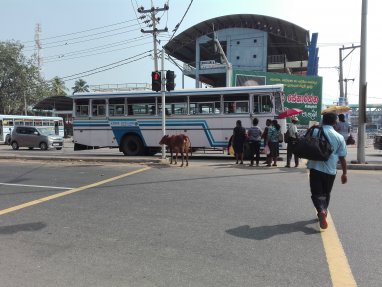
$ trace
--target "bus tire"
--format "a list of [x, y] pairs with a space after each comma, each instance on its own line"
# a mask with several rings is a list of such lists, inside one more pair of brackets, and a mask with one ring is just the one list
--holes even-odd
[[140, 138], [136, 135], [128, 135], [123, 138], [123, 139], [121, 143], [120, 149], [126, 157], [127, 156], [138, 156], [143, 155], [144, 151], [144, 147], [142, 142]]

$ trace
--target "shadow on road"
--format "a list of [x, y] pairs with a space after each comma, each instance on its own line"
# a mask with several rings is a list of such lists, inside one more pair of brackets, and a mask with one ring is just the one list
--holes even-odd
[[240, 226], [232, 229], [226, 230], [227, 233], [231, 235], [243, 238], [258, 240], [265, 240], [277, 235], [281, 235], [296, 232], [303, 232], [308, 235], [315, 234], [319, 234], [320, 232], [319, 230], [306, 226], [317, 222], [317, 219], [313, 219], [311, 220], [303, 221], [299, 221], [294, 223], [273, 225], [269, 226], [251, 227], [247, 225]]
[[0, 235], [5, 235], [14, 234], [18, 232], [25, 231], [37, 231], [42, 229], [46, 227], [46, 224], [42, 222], [36, 222], [32, 223], [20, 224], [16, 225], [0, 226]]

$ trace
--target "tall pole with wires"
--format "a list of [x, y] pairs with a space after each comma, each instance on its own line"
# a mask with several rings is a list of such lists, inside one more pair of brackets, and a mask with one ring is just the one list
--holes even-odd
[[[152, 5], [151, 9], [147, 10], [145, 10], [143, 6], [139, 7], [137, 11], [140, 13], [150, 13], [151, 17], [151, 23], [147, 26], [154, 28], [151, 30], [147, 30], [141, 29], [142, 34], [143, 33], [149, 33], [153, 35], [153, 40], [154, 60], [154, 71], [158, 71], [158, 66], [157, 45], [157, 35], [161, 32], [167, 32], [169, 28], [162, 29], [158, 29], [157, 26], [157, 22], [158, 24], [160, 20], [161, 19], [156, 17], [156, 14], [160, 11], [166, 11], [170, 8], [169, 7], [166, 3], [163, 8], [154, 8], [153, 3], [151, 0]], [[150, 20], [146, 20], [145, 22], [147, 25], [150, 21]]]

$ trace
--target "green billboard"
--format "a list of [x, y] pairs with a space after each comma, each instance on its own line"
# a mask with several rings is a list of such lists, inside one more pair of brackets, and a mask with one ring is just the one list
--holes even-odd
[[297, 108], [303, 110], [303, 113], [298, 116], [300, 125], [309, 125], [309, 121], [320, 121], [321, 114], [320, 116], [322, 101], [322, 78], [317, 76], [292, 75], [288, 74], [240, 70], [234, 70], [233, 77], [233, 86], [254, 85], [262, 85], [283, 84], [285, 96], [284, 101], [284, 108]]

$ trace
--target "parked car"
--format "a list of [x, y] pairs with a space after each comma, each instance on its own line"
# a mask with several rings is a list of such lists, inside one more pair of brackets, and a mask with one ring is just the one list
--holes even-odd
[[376, 134], [374, 137], [374, 148], [378, 150], [382, 150], [382, 133], [378, 133], [380, 134]]
[[18, 150], [20, 146], [21, 147], [28, 147], [29, 149], [38, 148], [42, 150], [46, 150], [49, 148], [54, 148], [58, 150], [61, 150], [63, 146], [63, 141], [64, 143], [63, 137], [56, 135], [53, 129], [45, 127], [20, 126], [13, 129], [11, 137], [11, 145], [14, 150]]

